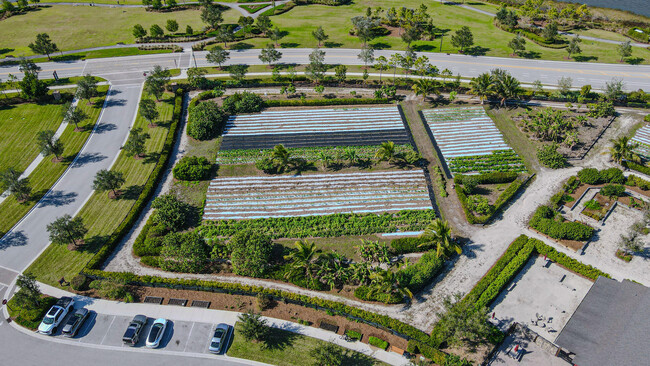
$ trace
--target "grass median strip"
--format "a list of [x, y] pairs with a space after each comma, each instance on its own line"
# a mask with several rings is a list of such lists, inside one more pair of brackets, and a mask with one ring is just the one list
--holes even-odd
[[[89, 117], [79, 125], [82, 131], [74, 131], [75, 126], [71, 124], [67, 126], [60, 138], [64, 146], [63, 161], [56, 163], [52, 162], [50, 157], [46, 157], [29, 176], [29, 181], [33, 192], [30, 200], [24, 203], [19, 203], [13, 195], [6, 198], [0, 205], [0, 211], [2, 215], [0, 219], [0, 235], [4, 234], [20, 220], [47, 192], [51, 188], [72, 162], [87, 140], [100, 114], [108, 88], [108, 86], [97, 87], [101, 94], [93, 99], [89, 106], [86, 100], [80, 100], [77, 107], [83, 110]], [[64, 108], [60, 104], [58, 107]]]
[[174, 98], [171, 93], [167, 93], [157, 105], [160, 115], [158, 127], [151, 128], [147, 127], [148, 123], [145, 119], [138, 115], [134, 127], [139, 127], [150, 135], [150, 139], [146, 140], [146, 156], [142, 159], [134, 159], [121, 152], [112, 169], [123, 173], [126, 180], [122, 188], [123, 194], [117, 199], [110, 199], [105, 192], [101, 193], [95, 191], [78, 215], [89, 230], [83, 247], [75, 251], [69, 251], [64, 244], [51, 244], [37, 260], [32, 264], [28, 270], [37, 276], [39, 280], [52, 285], [58, 285], [57, 281], [62, 275], [70, 279], [79, 272], [93, 255], [99, 250], [113, 232], [125, 218], [138, 198], [159, 158], [169, 131], [173, 109]]

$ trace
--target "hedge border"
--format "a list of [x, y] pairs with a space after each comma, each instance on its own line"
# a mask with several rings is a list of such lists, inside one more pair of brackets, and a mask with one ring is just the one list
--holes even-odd
[[85, 267], [81, 272], [85, 274], [86, 270], [96, 269], [100, 267], [103, 263], [111, 254], [120, 242], [123, 237], [129, 232], [154, 192], [157, 185], [162, 177], [169, 160], [177, 135], [179, 123], [182, 115], [184, 95], [182, 89], [177, 89], [174, 100], [174, 107], [172, 115], [172, 121], [160, 156], [154, 169], [150, 175], [140, 195], [125, 218], [115, 231], [111, 235], [107, 241], [102, 247], [87, 263]]

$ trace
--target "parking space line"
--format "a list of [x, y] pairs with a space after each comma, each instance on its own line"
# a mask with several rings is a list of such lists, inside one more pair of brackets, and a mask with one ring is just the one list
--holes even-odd
[[112, 326], [116, 318], [116, 316], [113, 316], [113, 320], [112, 318], [110, 325], [107, 328], [107, 330], [105, 334], [100, 343], [102, 345]]
[[186, 344], [183, 350], [183, 352], [185, 352], [189, 343], [189, 342], [191, 338], [193, 329], [196, 323], [197, 322], [193, 322], [191, 327], [190, 331], [186, 340]]

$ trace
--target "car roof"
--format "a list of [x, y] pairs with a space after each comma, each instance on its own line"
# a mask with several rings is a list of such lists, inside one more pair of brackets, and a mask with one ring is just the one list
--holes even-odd
[[228, 330], [230, 327], [230, 325], [223, 323], [218, 324], [215, 328], [215, 330], [219, 329]]
[[148, 318], [144, 315], [136, 315], [133, 319], [132, 321], [137, 322], [139, 322], [146, 323], [147, 319]]
[[85, 315], [89, 312], [88, 309], [84, 308], [78, 308], [80, 309], [76, 309], [74, 313], [75, 315], [79, 314], [80, 315]]
[[47, 316], [55, 316], [60, 310], [60, 308], [58, 307], [53, 307], [48, 311]]

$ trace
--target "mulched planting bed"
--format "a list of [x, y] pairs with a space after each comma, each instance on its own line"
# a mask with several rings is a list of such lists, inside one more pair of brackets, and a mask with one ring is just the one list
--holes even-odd
[[[310, 322], [314, 327], [323, 320], [332, 325], [338, 326], [337, 334], [342, 335], [346, 329], [353, 329], [365, 335], [363, 341], [367, 342], [367, 335], [373, 335], [387, 341], [393, 346], [403, 349], [407, 349], [407, 340], [366, 324], [352, 321], [342, 316], [331, 316], [322, 311], [307, 307], [281, 302], [273, 301], [271, 307], [261, 312], [265, 316], [296, 322]], [[252, 311], [259, 312], [256, 298], [251, 296], [225, 294], [199, 291], [179, 290], [164, 288], [142, 287], [134, 287], [129, 290], [136, 295], [136, 301], [140, 301], [146, 296], [154, 296], [168, 298], [186, 298], [192, 301], [210, 301], [208, 309], [215, 309], [241, 312]]]
[[237, 136], [224, 135], [220, 150], [247, 149], [270, 149], [279, 144], [281, 144], [288, 148], [314, 147], [333, 146], [352, 146], [377, 145], [390, 140], [396, 144], [410, 144], [410, 139], [404, 130], [377, 130], [375, 131], [328, 132], [310, 133], [288, 133], [275, 135], [269, 134]]

